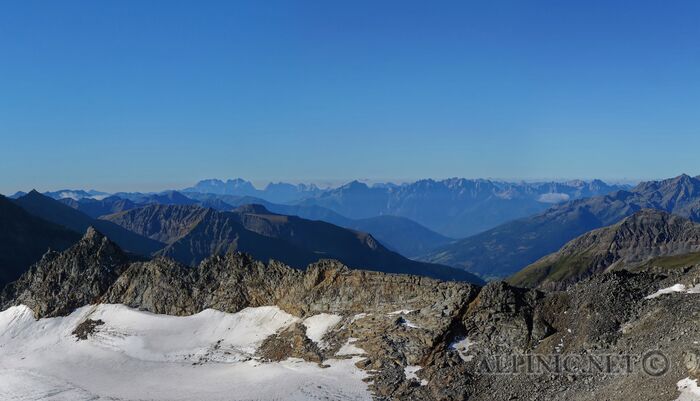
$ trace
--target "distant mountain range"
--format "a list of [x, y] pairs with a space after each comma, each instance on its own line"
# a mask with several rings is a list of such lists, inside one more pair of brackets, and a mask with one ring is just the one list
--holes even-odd
[[542, 213], [509, 222], [482, 233], [455, 242], [439, 248], [420, 258], [420, 260], [460, 267], [486, 278], [501, 278], [509, 276], [546, 255], [556, 251], [567, 242], [589, 231], [616, 223], [642, 209], [656, 209], [688, 218], [694, 221], [700, 221], [700, 179], [685, 175], [670, 179], [642, 183], [630, 190], [621, 190], [605, 195], [571, 201], [556, 205]]
[[262, 198], [270, 202], [285, 203], [291, 202], [310, 197], [322, 192], [322, 190], [315, 185], [311, 184], [292, 184], [280, 182], [278, 183], [270, 183], [262, 190], [256, 189], [251, 182], [239, 178], [226, 180], [210, 179], [200, 181], [192, 187], [183, 189], [182, 192], [186, 193], [191, 192], [220, 195], [249, 196]]
[[[110, 195], [107, 193], [94, 190], [83, 190], [79, 189], [75, 190], [67, 189], [62, 190], [45, 192], [44, 195], [48, 196], [55, 199], [72, 199], [76, 200], [83, 199], [101, 199]], [[9, 198], [16, 199], [28, 194], [26, 192], [18, 191]]]
[[[311, 220], [320, 220], [343, 227], [370, 233], [387, 247], [408, 257], [421, 255], [438, 246], [446, 244], [454, 240], [432, 231], [406, 218], [391, 216], [381, 216], [364, 219], [350, 219], [328, 209], [318, 206], [276, 204], [259, 198], [248, 196], [206, 194], [190, 192], [185, 195], [176, 191], [167, 191], [159, 194], [121, 193], [98, 200], [91, 198], [60, 198], [61, 202], [94, 218], [153, 204], [174, 205], [196, 205], [221, 211], [230, 211], [242, 205], [258, 204], [275, 213], [297, 216]], [[129, 196], [123, 199], [119, 196]]]
[[407, 218], [395, 216], [380, 216], [363, 219], [351, 219], [344, 216], [327, 208], [315, 205], [292, 204], [294, 205], [272, 203], [263, 199], [247, 196], [220, 195], [196, 193], [187, 193], [188, 196], [198, 200], [201, 206], [208, 207], [223, 211], [229, 211], [236, 207], [253, 204], [258, 204], [275, 213], [301, 217], [305, 219], [323, 221], [343, 227], [370, 233], [384, 245], [393, 250], [407, 257], [414, 257], [424, 254], [430, 250], [453, 241], [454, 240], [439, 234]]
[[[281, 211], [283, 205], [298, 208], [298, 215], [339, 224], [338, 216], [351, 220], [360, 220], [382, 216], [393, 216], [407, 218], [446, 238], [461, 238], [481, 232], [508, 221], [544, 211], [551, 205], [571, 200], [605, 194], [630, 187], [625, 185], [609, 185], [597, 179], [589, 182], [578, 180], [564, 182], [516, 183], [478, 179], [455, 178], [437, 181], [429, 179], [403, 184], [390, 183], [369, 185], [355, 181], [336, 188], [322, 189], [312, 184], [269, 183], [264, 189], [257, 189], [251, 182], [238, 178], [229, 180], [207, 179], [180, 191], [167, 191], [160, 193], [121, 192], [112, 194], [91, 190], [60, 190], [44, 194], [80, 209], [93, 217], [128, 209], [128, 205], [110, 206], [115, 202], [99, 203], [113, 196], [139, 204], [198, 204], [220, 210], [251, 203], [263, 204], [271, 210], [291, 214], [289, 210]], [[385, 239], [386, 244], [405, 253], [408, 248], [395, 242], [391, 243]], [[426, 252], [431, 243], [411, 252], [413, 256]], [[24, 193], [16, 193], [13, 197], [19, 197]], [[267, 203], [278, 205], [272, 208]], [[86, 204], [78, 206], [75, 202]]]
[[405, 184], [377, 184], [370, 186], [357, 180], [336, 188], [320, 189], [314, 185], [272, 184], [259, 191], [248, 181], [239, 178], [225, 181], [211, 179], [201, 181], [194, 186], [183, 190], [185, 194], [194, 193], [258, 198], [269, 202], [305, 206], [319, 206], [355, 220], [387, 215], [408, 218], [446, 237], [459, 238], [478, 233], [508, 221], [543, 211], [553, 204], [571, 200], [605, 194], [623, 189], [630, 189], [625, 185], [610, 185], [600, 180], [586, 181], [577, 180], [565, 182], [515, 183], [478, 179], [455, 178], [437, 181], [428, 179]]
[[447, 237], [460, 238], [486, 230], [508, 221], [543, 211], [552, 205], [560, 202], [603, 194], [626, 188], [628, 186], [609, 185], [599, 180], [588, 182], [581, 181], [536, 183], [512, 183], [479, 179], [474, 180], [457, 178], [438, 181], [423, 180], [397, 186], [371, 186], [355, 181], [335, 189], [328, 190], [299, 202], [300, 204], [321, 206], [353, 219], [360, 219], [384, 215], [406, 217], [422, 225]]

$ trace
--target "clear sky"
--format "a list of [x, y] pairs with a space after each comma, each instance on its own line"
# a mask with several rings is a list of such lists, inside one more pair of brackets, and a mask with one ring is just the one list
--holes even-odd
[[0, 192], [9, 193], [21, 189], [95, 188], [109, 191], [177, 188], [207, 177], [279, 180], [409, 179], [425, 177], [572, 178], [651, 178], [700, 173], [700, 1], [695, 1], [381, 1], [40, 1], [17, 0], [0, 2]]

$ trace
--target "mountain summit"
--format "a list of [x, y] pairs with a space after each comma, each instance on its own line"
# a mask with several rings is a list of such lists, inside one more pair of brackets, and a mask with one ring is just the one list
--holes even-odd
[[63, 252], [48, 252], [19, 279], [6, 287], [0, 298], [0, 305], [10, 301], [27, 305], [34, 311], [37, 317], [45, 317], [65, 315], [77, 307], [95, 302], [119, 276], [129, 263], [129, 258], [118, 246], [92, 227], [89, 227], [83, 237], [74, 245]]

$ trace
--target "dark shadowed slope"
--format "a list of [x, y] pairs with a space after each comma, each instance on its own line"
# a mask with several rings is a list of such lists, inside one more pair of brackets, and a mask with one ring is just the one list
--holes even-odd
[[456, 242], [436, 250], [421, 258], [421, 260], [461, 267], [485, 277], [500, 278], [511, 275], [542, 257], [559, 249], [568, 241], [591, 230], [613, 224], [644, 208], [661, 210], [688, 218], [694, 221], [700, 220], [700, 179], [684, 175], [670, 179], [643, 183], [629, 191], [618, 191], [612, 194], [573, 201], [556, 206], [541, 214], [507, 223], [485, 232]]
[[155, 205], [155, 204], [105, 216], [101, 219], [117, 224], [123, 228], [138, 234], [166, 244], [171, 244], [189, 233], [195, 226], [199, 224], [210, 211], [208, 209], [196, 206], [176, 205]]
[[130, 252], [145, 255], [149, 255], [163, 247], [162, 243], [134, 233], [108, 221], [94, 219], [60, 202], [32, 190], [29, 194], [14, 200], [16, 204], [31, 214], [78, 232], [85, 232], [89, 226], [93, 226], [98, 230], [108, 236], [122, 248]]
[[138, 234], [168, 244], [158, 254], [170, 257], [183, 263], [193, 266], [210, 256], [236, 250], [244, 251], [261, 260], [277, 259], [296, 267], [301, 267], [316, 260], [317, 256], [312, 252], [278, 239], [264, 236], [248, 230], [241, 225], [236, 215], [191, 205], [158, 205], [154, 204], [103, 217], [103, 219], [108, 220]]
[[408, 257], [418, 256], [454, 240], [441, 235], [407, 218], [394, 216], [380, 216], [363, 219], [349, 219], [330, 210], [322, 207], [311, 205], [279, 205], [265, 202], [264, 207], [271, 212], [292, 216], [297, 216], [307, 220], [320, 220], [338, 226], [364, 232], [369, 233], [386, 247]]
[[230, 211], [236, 207], [251, 204], [259, 204], [274, 213], [300, 217], [304, 219], [324, 221], [339, 226], [369, 233], [386, 247], [408, 257], [412, 257], [424, 254], [430, 250], [454, 240], [443, 236], [407, 218], [403, 217], [385, 215], [363, 219], [351, 219], [341, 215], [327, 208], [315, 205], [290, 205], [268, 202], [259, 198], [195, 193], [187, 193], [192, 197], [199, 200], [201, 206], [210, 207], [222, 211]]
[[630, 269], [646, 263], [655, 258], [677, 256], [700, 251], [700, 225], [682, 217], [673, 215], [657, 210], [645, 209], [611, 226], [591, 231], [569, 242], [558, 251], [541, 259], [517, 273], [509, 281], [515, 285], [531, 287], [562, 288], [595, 274], [622, 267]]
[[385, 245], [391, 249], [407, 257], [413, 257], [422, 255], [438, 247], [448, 244], [455, 240], [437, 233], [407, 218], [394, 216], [385, 215], [364, 219], [354, 220], [341, 226], [370, 233], [376, 238]]
[[422, 275], [446, 279], [460, 279], [474, 282], [475, 278], [471, 275], [458, 277], [454, 276], [454, 270], [443, 266], [412, 261], [386, 248], [371, 235], [365, 232], [346, 229], [326, 222], [308, 220], [293, 216], [275, 214], [270, 212], [260, 205], [247, 205], [236, 209], [233, 213], [237, 215], [241, 222], [246, 228], [259, 234], [282, 239], [297, 246], [307, 248], [318, 254], [324, 254], [328, 257], [337, 259], [350, 266], [394, 273], [404, 273]]
[[5, 197], [0, 196], [0, 288], [9, 282], [16, 279], [33, 263], [40, 259], [43, 254], [50, 248], [56, 250], [64, 250], [80, 239], [80, 234], [31, 215]]
[[221, 212], [196, 206], [153, 205], [103, 217], [139, 234], [168, 243], [168, 245], [161, 253], [189, 264], [195, 264], [212, 254], [218, 254], [232, 250], [239, 250], [250, 253], [261, 260], [275, 259], [297, 267], [303, 267], [310, 261], [326, 258], [334, 258], [354, 267], [388, 272], [417, 274], [447, 279], [455, 279], [480, 282], [471, 274], [453, 268], [412, 261], [387, 249], [368, 234], [339, 227], [326, 222], [306, 220], [298, 217], [275, 214], [258, 205], [243, 206], [231, 212]]

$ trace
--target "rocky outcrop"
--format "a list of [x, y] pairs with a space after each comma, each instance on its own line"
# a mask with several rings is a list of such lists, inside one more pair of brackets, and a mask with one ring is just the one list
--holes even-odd
[[324, 313], [354, 314], [369, 309], [387, 313], [397, 309], [418, 309], [427, 305], [436, 305], [442, 309], [453, 313], [465, 302], [476, 295], [476, 286], [457, 282], [442, 282], [424, 277], [401, 275], [387, 275], [382, 273], [350, 269], [335, 260], [325, 260], [309, 266], [303, 272], [274, 261], [266, 264], [255, 260], [245, 254], [231, 252], [225, 255], [209, 258], [195, 269], [189, 269], [170, 260], [162, 258], [147, 262], [132, 264], [114, 283], [104, 296], [105, 302], [125, 304], [153, 312], [177, 315], [189, 315], [208, 308], [229, 312], [236, 312], [246, 307], [276, 305], [297, 316]]
[[645, 209], [614, 225], [589, 232], [569, 242], [557, 252], [545, 257], [514, 275], [509, 281], [515, 285], [531, 287], [540, 287], [552, 289], [562, 288], [591, 275], [623, 267], [632, 268], [655, 257], [681, 255], [700, 251], [700, 224], [694, 223], [687, 219], [656, 210]]
[[504, 282], [492, 282], [484, 287], [474, 301], [470, 303], [462, 319], [466, 333], [472, 341], [477, 341], [488, 345], [489, 350], [496, 351], [505, 346], [508, 351], [517, 350], [521, 352], [530, 348], [549, 335], [553, 333], [553, 330], [537, 308], [539, 302], [544, 298], [544, 294], [538, 291], [521, 289], [513, 287]]
[[73, 309], [88, 304], [100, 302], [102, 296], [127, 266], [129, 262], [127, 255], [115, 244], [94, 229], [90, 227], [80, 241], [62, 253], [52, 251], [48, 252], [19, 279], [6, 287], [0, 297], [0, 304], [4, 309], [12, 305], [25, 304], [33, 310], [37, 318], [70, 314]]

